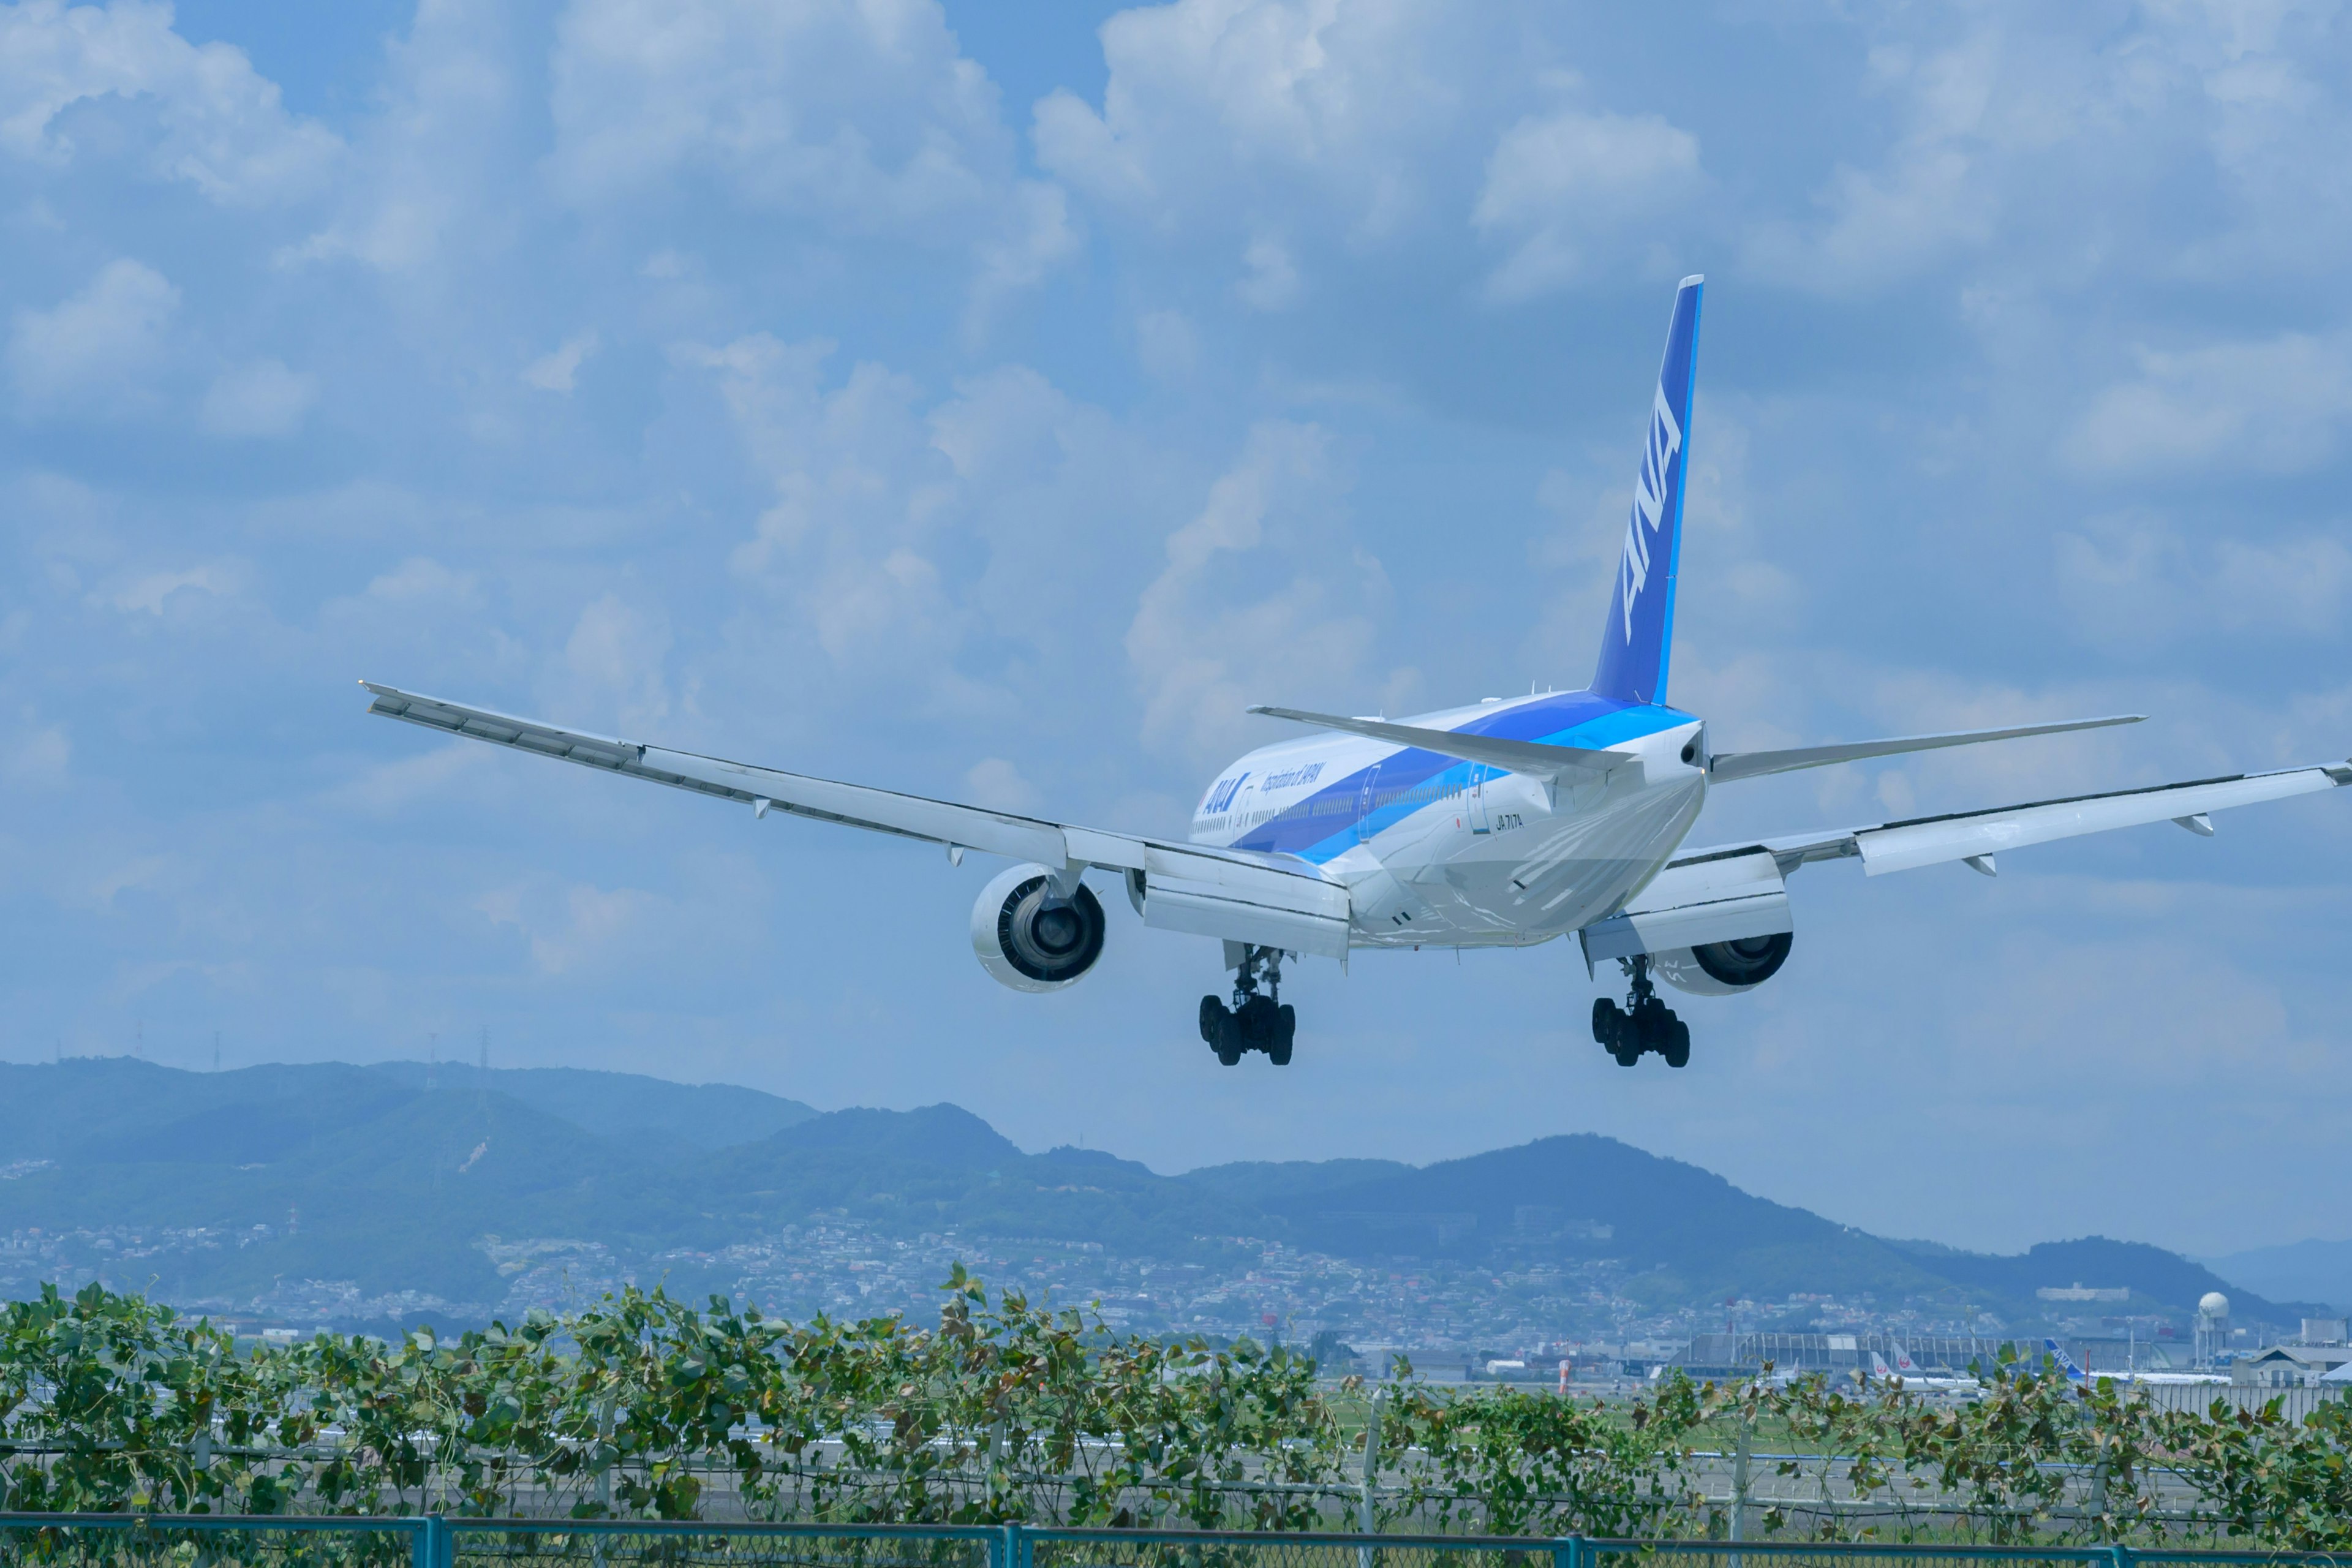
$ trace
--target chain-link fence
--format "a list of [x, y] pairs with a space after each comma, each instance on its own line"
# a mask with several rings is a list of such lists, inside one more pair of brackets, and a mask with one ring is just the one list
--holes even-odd
[[2144, 1552], [2119, 1546], [2073, 1547], [1506, 1537], [1486, 1536], [1047, 1529], [1023, 1527], [782, 1524], [454, 1518], [254, 1517], [0, 1514], [0, 1566], [37, 1568], [2182, 1568], [2258, 1563], [2284, 1568], [2344, 1568], [2347, 1559], [2315, 1552]]

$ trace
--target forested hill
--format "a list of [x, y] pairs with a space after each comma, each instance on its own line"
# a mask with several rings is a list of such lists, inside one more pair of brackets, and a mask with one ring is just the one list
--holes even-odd
[[1374, 1160], [1224, 1165], [1169, 1177], [1098, 1151], [1024, 1152], [958, 1107], [826, 1112], [755, 1090], [583, 1070], [319, 1064], [194, 1074], [128, 1058], [73, 1058], [56, 1065], [0, 1065], [0, 1240], [26, 1232], [210, 1230], [243, 1243], [105, 1257], [110, 1279], [184, 1298], [245, 1299], [280, 1279], [351, 1279], [370, 1293], [421, 1290], [456, 1300], [498, 1300], [497, 1237], [562, 1237], [600, 1244], [624, 1258], [726, 1247], [828, 1213], [885, 1235], [1038, 1237], [1099, 1243], [1113, 1255], [1181, 1261], [1207, 1257], [1224, 1237], [1253, 1237], [1343, 1258], [1446, 1259], [1485, 1265], [1614, 1258], [1643, 1276], [1650, 1299], [1777, 1300], [1797, 1291], [1967, 1301], [2031, 1319], [2037, 1287], [2082, 1281], [2130, 1287], [2135, 1299], [2185, 1314], [2206, 1289], [2229, 1289], [2240, 1319], [2293, 1324], [2305, 1307], [2267, 1301], [2168, 1251], [2090, 1238], [2002, 1258], [1882, 1239], [1747, 1193], [1708, 1172], [1596, 1135], [1564, 1136], [1423, 1167]]

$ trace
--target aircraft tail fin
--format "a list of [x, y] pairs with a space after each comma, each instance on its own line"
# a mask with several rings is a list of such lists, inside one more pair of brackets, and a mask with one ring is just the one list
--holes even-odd
[[2054, 1338], [2045, 1338], [2045, 1346], [2063, 1373], [2070, 1380], [2079, 1382], [2088, 1382], [2088, 1373], [2070, 1357]]
[[1919, 1374], [1920, 1370], [1910, 1356], [1906, 1346], [1897, 1340], [1893, 1344], [1895, 1358], [1894, 1363], [1898, 1373], [1906, 1377], [1915, 1377]]
[[1703, 278], [1694, 275], [1682, 280], [1676, 294], [1607, 625], [1591, 688], [1596, 694], [1632, 703], [1664, 703], [1667, 682]]
[[1878, 1351], [1873, 1350], [1870, 1353], [1873, 1376], [1882, 1380], [1892, 1380], [1895, 1374]]

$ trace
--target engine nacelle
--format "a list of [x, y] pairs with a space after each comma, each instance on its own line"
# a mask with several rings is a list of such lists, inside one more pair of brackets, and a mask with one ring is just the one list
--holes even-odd
[[1748, 938], [1660, 952], [1652, 956], [1652, 970], [1659, 980], [1685, 992], [1703, 995], [1729, 995], [1749, 990], [1773, 976], [1784, 963], [1792, 947], [1792, 934], [1785, 933]]
[[1055, 900], [1047, 868], [1027, 863], [1008, 869], [988, 883], [972, 909], [971, 931], [975, 951], [983, 968], [1001, 984], [1019, 991], [1045, 992], [1064, 988], [1082, 977], [1099, 959], [1107, 932], [1104, 912], [1093, 891], [1081, 885], [1072, 900]]

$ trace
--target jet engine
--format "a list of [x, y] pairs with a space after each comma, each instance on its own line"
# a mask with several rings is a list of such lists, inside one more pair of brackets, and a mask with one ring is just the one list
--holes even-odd
[[989, 882], [972, 910], [971, 934], [982, 966], [1001, 984], [1017, 990], [1045, 993], [1072, 984], [1097, 963], [1107, 932], [1104, 910], [1093, 892], [1081, 884], [1072, 899], [1056, 899], [1047, 868], [1032, 863], [1013, 867]]
[[1706, 995], [1728, 995], [1749, 990], [1773, 976], [1784, 963], [1792, 947], [1790, 932], [1741, 939], [1654, 953], [1651, 967], [1659, 979], [1686, 993]]

